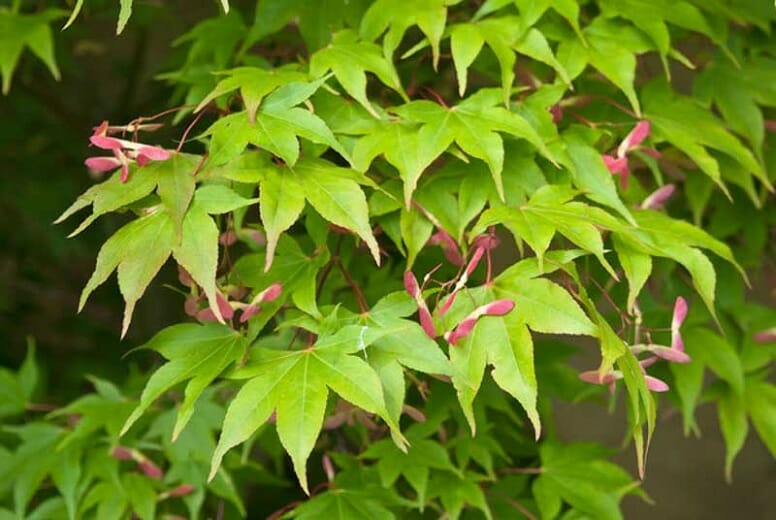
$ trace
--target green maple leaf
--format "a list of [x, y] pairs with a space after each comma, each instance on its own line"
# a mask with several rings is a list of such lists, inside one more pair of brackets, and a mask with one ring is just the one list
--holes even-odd
[[695, 32], [706, 35], [718, 45], [725, 46], [725, 35], [717, 32], [713, 29], [700, 10], [690, 3], [684, 1], [662, 0], [653, 1], [637, 0], [604, 0], [601, 7], [603, 15], [607, 17], [619, 17], [629, 20], [652, 40], [661, 56], [666, 74], [670, 78], [670, 74], [666, 56], [673, 55], [687, 64], [687, 60], [677, 50], [672, 49], [668, 23]]
[[727, 124], [738, 133], [748, 139], [755, 152], [759, 154], [765, 137], [764, 122], [761, 105], [772, 107], [776, 105], [776, 72], [776, 65], [773, 59], [763, 56], [754, 57], [736, 66], [720, 56], [716, 57], [703, 69], [694, 83], [694, 95], [698, 98], [711, 101], [716, 105]]
[[[536, 332], [595, 335], [597, 329], [567, 292], [560, 287], [543, 278], [536, 278], [540, 273], [530, 267], [537, 265], [534, 258], [532, 262], [523, 261], [507, 270], [494, 280], [492, 289], [476, 289], [469, 292], [471, 297], [480, 304], [503, 298], [514, 300], [515, 308], [504, 317], [486, 317], [478, 322], [471, 333], [461, 343], [450, 348], [450, 358], [453, 369], [452, 379], [465, 415], [473, 432], [476, 428], [472, 404], [481, 384], [486, 366], [490, 364], [494, 367], [492, 374], [494, 381], [517, 400], [525, 410], [534, 427], [538, 438], [541, 428], [537, 407], [537, 384], [533, 360], [533, 346], [529, 327]], [[456, 315], [455, 305], [448, 314]]]
[[636, 55], [644, 53], [652, 49], [653, 45], [643, 33], [632, 27], [599, 16], [583, 30], [583, 34], [586, 43], [574, 38], [563, 39], [558, 47], [557, 56], [572, 79], [581, 74], [589, 63], [624, 93], [636, 115], [641, 115], [641, 106], [634, 88], [636, 65]]
[[349, 30], [345, 30], [335, 34], [330, 45], [316, 52], [310, 59], [310, 74], [314, 77], [321, 77], [331, 70], [345, 91], [376, 117], [380, 117], [370, 102], [366, 94], [366, 72], [372, 72], [387, 86], [395, 90], [405, 99], [408, 99], [401, 86], [400, 81], [392, 63], [379, 53], [379, 48], [375, 44], [359, 41], [355, 33]]
[[224, 371], [227, 367], [241, 358], [247, 346], [245, 338], [227, 326], [215, 323], [203, 324], [181, 324], [166, 328], [153, 337], [143, 348], [155, 350], [169, 361], [152, 374], [143, 391], [138, 404], [124, 423], [121, 433], [125, 433], [158, 397], [180, 383], [187, 381], [183, 402], [180, 406], [172, 435], [173, 439], [177, 438], [194, 413], [197, 400], [210, 383]]
[[721, 152], [729, 156], [745, 168], [747, 174], [753, 175], [763, 182], [766, 186], [770, 186], [770, 182], [764, 169], [751, 152], [732, 134], [726, 129], [722, 122], [694, 99], [674, 93], [663, 81], [655, 80], [645, 87], [642, 94], [645, 105], [645, 116], [652, 124], [653, 140], [667, 140], [686, 155], [728, 195], [726, 186], [722, 182], [719, 162], [709, 153], [708, 148]]
[[0, 76], [2, 76], [2, 94], [8, 94], [11, 84], [12, 76], [24, 49], [28, 48], [34, 55], [44, 63], [54, 78], [60, 80], [60, 73], [55, 59], [52, 33], [48, 23], [63, 16], [64, 12], [58, 9], [47, 9], [35, 14], [20, 14], [12, 12], [6, 8], [0, 8]]
[[439, 57], [439, 44], [444, 32], [447, 16], [447, 6], [458, 4], [461, 0], [419, 0], [407, 4], [400, 9], [395, 9], [395, 4], [390, 0], [379, 0], [370, 6], [361, 20], [360, 33], [361, 37], [371, 42], [388, 30], [383, 39], [383, 47], [386, 58], [391, 59], [408, 29], [413, 26], [417, 26], [426, 37], [432, 49], [433, 61], [433, 68], [437, 69]]
[[104, 243], [98, 255], [94, 272], [83, 289], [79, 303], [79, 312], [83, 307], [91, 292], [104, 282], [115, 269], [118, 273], [119, 287], [126, 304], [122, 329], [122, 337], [126, 334], [135, 304], [170, 255], [176, 242], [173, 222], [164, 210], [160, 210], [130, 222], [120, 229]]
[[36, 491], [53, 468], [57, 462], [58, 456], [40, 457], [41, 453], [55, 454], [57, 445], [60, 440], [64, 430], [53, 425], [41, 422], [30, 422], [22, 426], [6, 427], [8, 432], [17, 436], [21, 439], [21, 443], [4, 461], [3, 467], [0, 471], [0, 490], [13, 488], [13, 500], [16, 517], [26, 517], [25, 513], [29, 503]]
[[606, 450], [599, 445], [589, 444], [577, 444], [563, 445], [552, 442], [544, 442], [540, 448], [542, 467], [541, 475], [532, 483], [534, 496], [543, 517], [553, 518], [561, 511], [562, 502], [566, 502], [575, 509], [592, 517], [608, 520], [622, 519], [618, 504], [624, 494], [631, 492], [638, 486], [622, 468], [605, 460]]
[[303, 489], [308, 492], [305, 466], [323, 424], [326, 402], [329, 388], [346, 400], [365, 411], [380, 415], [392, 429], [397, 440], [403, 439], [395, 422], [387, 411], [380, 381], [374, 370], [358, 356], [348, 355], [361, 349], [358, 342], [353, 339], [344, 343], [336, 340], [327, 345], [324, 336], [312, 348], [301, 351], [277, 351], [257, 348], [252, 351], [251, 360], [237, 373], [242, 377], [251, 376], [229, 405], [218, 445], [212, 459], [211, 476], [215, 474], [226, 451], [249, 438], [269, 417], [274, 410], [277, 417], [277, 430], [281, 443], [292, 459], [295, 472]]
[[294, 509], [288, 517], [303, 520], [313, 520], [324, 518], [335, 520], [348, 520], [362, 518], [366, 518], [378, 520], [392, 520], [397, 517], [377, 500], [372, 499], [357, 492], [345, 489], [338, 489], [318, 494], [308, 501]]
[[463, 97], [467, 86], [467, 71], [480, 53], [484, 45], [488, 46], [495, 56], [501, 69], [502, 94], [504, 105], [508, 104], [515, 78], [514, 69], [516, 61], [516, 53], [522, 54], [553, 67], [565, 83], [570, 83], [570, 78], [564, 66], [556, 59], [545, 36], [538, 30], [526, 25], [526, 21], [514, 16], [503, 16], [483, 19], [468, 23], [455, 25], [450, 28], [450, 43], [459, 89], [459, 95]]
[[604, 210], [584, 203], [571, 200], [577, 195], [575, 191], [563, 186], [547, 185], [536, 191], [525, 205], [518, 207], [501, 206], [485, 210], [474, 229], [481, 230], [497, 223], [503, 223], [512, 233], [517, 241], [524, 241], [533, 249], [539, 260], [540, 264], [555, 234], [559, 233], [581, 248], [595, 255], [613, 278], [618, 279], [616, 273], [604, 256], [604, 246], [600, 228], [615, 230], [623, 229], [624, 225]]
[[374, 158], [379, 155], [383, 155], [388, 162], [396, 167], [404, 183], [404, 193], [405, 205], [409, 207], [412, 195], [422, 174], [440, 154], [446, 150], [450, 143], [440, 140], [436, 142], [423, 139], [419, 133], [417, 124], [409, 124], [398, 121], [381, 122], [380, 128], [359, 139], [353, 150], [353, 165], [356, 170], [366, 172]]
[[382, 440], [372, 443], [359, 457], [369, 460], [377, 460], [376, 464], [381, 483], [386, 488], [391, 488], [402, 475], [417, 493], [417, 503], [421, 509], [425, 506], [429, 479], [432, 469], [460, 475], [459, 471], [453, 464], [444, 446], [437, 442], [427, 438], [430, 432], [425, 432], [414, 425], [406, 431], [409, 447], [405, 453], [399, 450], [394, 443], [387, 440]]
[[6, 368], [0, 367], [0, 419], [23, 413], [31, 400], [38, 384], [38, 368], [35, 359], [35, 345], [31, 338], [28, 342], [27, 354], [23, 363], [19, 369], [18, 373], [14, 373]]
[[[531, 124], [521, 116], [503, 107], [497, 106], [498, 102], [493, 90], [484, 89], [455, 106], [450, 108], [428, 101], [415, 101], [396, 107], [391, 110], [407, 121], [423, 123], [417, 134], [417, 165], [429, 164], [454, 142], [467, 154], [485, 161], [489, 168], [499, 195], [503, 198], [503, 186], [502, 177], [504, 154], [504, 145], [500, 132], [526, 140], [552, 161], [554, 161], [550, 152]], [[403, 164], [399, 171], [405, 170], [406, 182], [411, 186], [419, 175], [416, 170], [407, 170]]]
[[251, 123], [255, 120], [256, 113], [264, 97], [271, 93], [279, 87], [295, 81], [300, 82], [306, 80], [306, 75], [297, 71], [278, 69], [262, 69], [255, 67], [240, 67], [223, 72], [227, 77], [220, 81], [216, 86], [199, 104], [195, 110], [196, 113], [203, 108], [214, 99], [239, 89], [239, 92]]
[[267, 97], [254, 117], [249, 111], [231, 114], [221, 118], [208, 129], [204, 135], [212, 135], [208, 164], [215, 166], [222, 165], [238, 157], [249, 144], [253, 144], [268, 151], [281, 158], [288, 165], [295, 164], [299, 156], [299, 137], [315, 143], [328, 145], [347, 159], [348, 154], [322, 119], [309, 110], [296, 107], [314, 93], [323, 80], [309, 84], [290, 84], [279, 88]]
[[78, 197], [75, 202], [56, 219], [54, 223], [61, 223], [77, 212], [91, 206], [92, 212], [68, 237], [73, 237], [80, 233], [101, 216], [127, 207], [156, 191], [172, 219], [176, 233], [179, 239], [183, 217], [194, 194], [195, 182], [194, 173], [201, 157], [188, 154], [175, 153], [166, 161], [155, 161], [142, 168], [130, 164], [130, 174], [126, 182], [122, 182], [118, 171], [103, 182], [92, 187]]
[[380, 264], [379, 246], [373, 234], [369, 220], [366, 198], [358, 182], [369, 182], [366, 178], [350, 169], [338, 167], [327, 161], [319, 159], [302, 160], [290, 171], [304, 188], [305, 197], [312, 207], [326, 220], [356, 233], [367, 245], [376, 263]]

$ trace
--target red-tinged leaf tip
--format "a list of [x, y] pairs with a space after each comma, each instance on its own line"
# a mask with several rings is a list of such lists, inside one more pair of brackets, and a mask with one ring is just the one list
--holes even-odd
[[645, 374], [644, 378], [648, 389], [655, 392], [665, 392], [669, 390], [669, 386], [663, 381], [659, 379]]
[[681, 326], [685, 319], [687, 315], [688, 310], [688, 306], [686, 300], [680, 296], [675, 301], [672, 320], [671, 329], [674, 330], [678, 330]]
[[439, 245], [441, 248], [446, 258], [452, 265], [459, 266], [463, 265], [464, 261], [457, 244], [453, 238], [445, 231], [440, 229], [440, 230], [429, 238], [428, 245]]
[[160, 147], [147, 145], [143, 145], [137, 148], [138, 157], [143, 156], [151, 160], [157, 161], [161, 161], [169, 159], [172, 155], [171, 152]]
[[472, 256], [472, 257], [467, 265], [465, 272], [467, 277], [471, 275], [471, 274], [476, 268], [483, 256], [485, 252], [485, 248], [480, 246], [476, 248]]
[[681, 352], [684, 352], [684, 344], [680, 332], [680, 328], [686, 317], [688, 310], [688, 306], [686, 301], [683, 297], [678, 297], [675, 302], [671, 326], [671, 348]]
[[[193, 317], [198, 316], [200, 298], [192, 294], [187, 297], [184, 302], [184, 310], [187, 315]], [[212, 317], [215, 318], [215, 316]]]
[[559, 104], [555, 104], [548, 108], [551, 114], [553, 123], [556, 124], [562, 121], [564, 115], [562, 108]]
[[756, 332], [753, 337], [756, 342], [764, 344], [765, 343], [769, 343], [776, 342], [776, 327], [760, 331]]
[[618, 157], [624, 157], [627, 152], [639, 145], [650, 135], [651, 131], [650, 123], [647, 121], [640, 121], [625, 138], [618, 147], [617, 154]]
[[266, 236], [261, 231], [257, 230], [251, 230], [245, 233], [245, 237], [246, 237], [252, 241], [257, 245], [262, 246], [266, 245]]
[[121, 162], [115, 157], [92, 157], [86, 159], [84, 164], [90, 169], [99, 172], [105, 172], [114, 170], [121, 166]]
[[610, 155], [604, 154], [602, 158], [609, 172], [615, 175], [620, 175], [627, 174], [628, 170], [628, 162], [627, 157], [614, 157]]
[[118, 460], [131, 460], [135, 459], [134, 451], [130, 449], [123, 446], [116, 446], [111, 453], [112, 457]]
[[489, 303], [480, 308], [483, 308], [482, 314], [490, 316], [502, 316], [510, 312], [514, 309], [515, 305], [514, 301], [509, 299], [501, 299]]
[[188, 495], [195, 491], [195, 487], [190, 484], [182, 484], [171, 490], [167, 495], [169, 497], [180, 497]]
[[411, 297], [415, 298], [419, 295], [420, 291], [417, 280], [413, 273], [410, 271], [405, 271], [403, 279], [405, 289]]
[[438, 334], [434, 325], [433, 320], [430, 313], [428, 309], [424, 307], [419, 307], [419, 317], [421, 326], [426, 334], [432, 339], [436, 338]]
[[440, 318], [447, 312], [454, 302], [456, 298], [458, 291], [453, 291], [446, 299], [438, 310], [438, 314]]
[[164, 474], [161, 469], [157, 466], [151, 461], [147, 459], [143, 459], [138, 462], [138, 466], [143, 473], [151, 478], [159, 480], [163, 478]]
[[129, 175], [129, 165], [126, 161], [122, 161], [121, 170], [121, 174], [120, 179], [121, 183], [125, 183], [128, 181]]
[[473, 245], [478, 248], [482, 248], [487, 251], [495, 249], [500, 243], [500, 239], [496, 235], [491, 233], [488, 233], [477, 236], [473, 241]]
[[578, 375], [579, 379], [585, 382], [593, 384], [610, 384], [614, 382], [621, 377], [617, 372], [610, 372], [605, 374], [601, 374], [599, 370], [592, 370], [583, 372]]
[[335, 475], [335, 471], [332, 462], [330, 458], [326, 453], [322, 457], [322, 466], [325, 473], [328, 481], [331, 482], [334, 480]]
[[224, 319], [230, 319], [234, 316], [234, 311], [227, 299], [220, 291], [216, 291], [216, 300], [219, 310], [221, 314]]
[[666, 201], [672, 196], [675, 191], [675, 184], [666, 184], [655, 191], [645, 198], [641, 205], [641, 209], [662, 209], [664, 206]]
[[253, 304], [246, 307], [242, 312], [239, 322], [244, 323], [249, 319], [256, 314], [261, 310], [260, 306], [256, 304]]
[[125, 147], [123, 145], [124, 141], [123, 140], [103, 135], [92, 135], [89, 139], [91, 143], [99, 148], [109, 150], [118, 150]]
[[209, 307], [198, 311], [195, 315], [198, 320], [203, 323], [208, 322], [213, 322], [218, 321], [212, 309]]
[[104, 120], [98, 126], [94, 127], [93, 128], [93, 136], [102, 136], [106, 135], [109, 127], [109, 122], [108, 120]]
[[261, 302], [269, 302], [273, 301], [279, 297], [282, 293], [282, 283], [276, 282], [271, 285], [261, 293]]
[[230, 230], [223, 233], [219, 236], [219, 244], [223, 246], [230, 246], [237, 242], [237, 236], [234, 230]]
[[649, 349], [655, 356], [671, 362], [682, 363], [689, 363], [692, 359], [681, 349], [664, 347], [662, 346], [654, 346]]

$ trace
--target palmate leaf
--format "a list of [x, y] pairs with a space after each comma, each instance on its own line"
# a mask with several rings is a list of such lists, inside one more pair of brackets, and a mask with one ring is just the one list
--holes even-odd
[[[202, 136], [211, 136], [208, 164], [213, 167], [223, 165], [239, 157], [248, 144], [253, 144], [270, 152], [283, 160], [286, 164], [293, 165], [299, 157], [299, 136], [314, 143], [328, 145], [348, 160], [348, 154], [322, 119], [309, 110], [295, 107], [310, 97], [325, 81], [325, 77], [313, 82], [295, 81], [287, 77], [284, 83], [267, 83], [274, 88], [267, 97], [253, 96], [251, 105], [245, 100], [246, 111], [236, 113], [220, 118]], [[245, 81], [241, 75], [235, 81], [226, 86], [237, 88], [238, 81]]]
[[695, 97], [715, 103], [726, 123], [739, 134], [747, 138], [756, 155], [759, 155], [765, 137], [764, 118], [760, 106], [776, 107], [776, 64], [772, 58], [759, 56], [743, 62], [738, 67], [724, 57], [717, 55], [701, 72], [693, 84]]
[[624, 265], [634, 259], [639, 262], [638, 273], [633, 272], [633, 265], [630, 274], [626, 271], [631, 287], [638, 286], [651, 270], [651, 264], [646, 261], [643, 255], [659, 256], [672, 259], [687, 269], [692, 277], [694, 286], [713, 316], [717, 316], [714, 309], [716, 276], [713, 266], [701, 249], [709, 250], [738, 269], [742, 276], [747, 276], [733, 256], [732, 252], [727, 245], [714, 238], [705, 231], [689, 223], [671, 218], [660, 212], [649, 210], [642, 210], [632, 213], [639, 227], [629, 230], [620, 230], [615, 245]]
[[547, 185], [536, 191], [526, 204], [519, 207], [499, 206], [486, 210], [481, 216], [474, 229], [480, 232], [485, 230], [489, 226], [501, 223], [510, 230], [517, 241], [525, 241], [534, 251], [541, 265], [544, 255], [556, 233], [559, 233], [581, 248], [593, 254], [616, 280], [616, 273], [604, 256], [604, 245], [600, 228], [612, 230], [623, 229], [624, 225], [616, 218], [600, 208], [572, 200], [578, 194], [570, 188], [556, 185]]
[[79, 311], [83, 308], [90, 294], [108, 278], [113, 271], [117, 269], [119, 288], [126, 304], [122, 329], [122, 338], [126, 333], [130, 324], [135, 304], [171, 254], [192, 276], [197, 283], [202, 286], [217, 319], [222, 319], [216, 300], [215, 280], [218, 254], [218, 230], [211, 217], [195, 203], [187, 212], [183, 220], [180, 238], [176, 238], [173, 220], [165, 209], [157, 207], [148, 214], [130, 222], [120, 229], [104, 243], [98, 255], [94, 271], [83, 289], [79, 303]]
[[419, 134], [417, 125], [403, 123], [399, 121], [382, 122], [380, 129], [371, 132], [359, 140], [353, 150], [353, 165], [356, 170], [366, 172], [375, 157], [382, 154], [388, 162], [397, 168], [404, 184], [404, 193], [405, 205], [409, 207], [412, 195], [422, 174], [440, 154], [446, 150], [450, 143], [445, 140], [422, 139]]
[[228, 77], [220, 81], [213, 90], [200, 102], [194, 112], [198, 112], [214, 99], [239, 89], [239, 92], [251, 123], [255, 120], [256, 113], [264, 97], [281, 86], [294, 82], [300, 82], [307, 79], [305, 74], [293, 70], [273, 69], [262, 69], [255, 67], [240, 67], [224, 72]]
[[407, 4], [401, 9], [395, 9], [395, 4], [390, 0], [379, 0], [370, 6], [361, 20], [360, 33], [361, 37], [372, 42], [387, 30], [387, 34], [383, 37], [383, 46], [385, 57], [391, 60], [405, 33], [412, 26], [417, 26], [427, 38], [432, 49], [433, 66], [436, 71], [439, 58], [439, 44], [444, 32], [447, 15], [447, 6], [458, 4], [462, 0], [419, 0]]
[[708, 369], [727, 384], [731, 393], [727, 400], [742, 399], [745, 393], [745, 375], [741, 360], [734, 346], [726, 339], [708, 329], [697, 327], [690, 327], [682, 331], [686, 352], [693, 359], [693, 363], [683, 365], [671, 364], [671, 370], [674, 376], [676, 392], [679, 398], [680, 408], [683, 418], [684, 431], [687, 435], [692, 431], [699, 433], [698, 426], [695, 419], [695, 410], [700, 403], [704, 385], [704, 371]]
[[316, 520], [322, 518], [334, 520], [348, 520], [360, 518], [367, 518], [377, 520], [393, 520], [397, 517], [379, 501], [371, 499], [363, 494], [349, 490], [338, 490], [334, 492], [327, 492], [318, 494], [308, 501], [294, 509], [288, 517], [300, 520]]
[[[485, 368], [489, 364], [494, 367], [492, 374], [494, 381], [517, 400], [525, 410], [534, 427], [538, 439], [541, 429], [537, 408], [537, 384], [533, 361], [533, 345], [530, 330], [549, 334], [597, 335], [598, 329], [566, 290], [546, 279], [538, 277], [542, 274], [534, 257], [520, 262], [506, 270], [494, 280], [492, 288], [469, 290], [469, 297], [475, 299], [475, 305], [498, 299], [509, 299], [515, 302], [515, 308], [504, 317], [485, 317], [478, 322], [470, 335], [457, 345], [450, 347], [450, 358], [453, 368], [452, 380], [457, 392], [461, 406], [473, 432], [476, 428], [472, 405], [474, 399], [481, 385]], [[556, 261], [565, 262], [565, 252], [553, 252], [548, 254], [548, 273], [560, 266]], [[456, 314], [455, 304], [449, 314]]]
[[379, 247], [372, 231], [368, 216], [368, 208], [365, 195], [355, 179], [363, 178], [351, 170], [338, 167], [327, 161], [319, 159], [301, 160], [290, 172], [297, 177], [299, 183], [304, 189], [305, 197], [310, 204], [323, 218], [332, 223], [354, 232], [365, 242], [378, 266], [380, 263]]
[[407, 437], [410, 444], [406, 452], [399, 450], [394, 443], [387, 440], [374, 441], [359, 457], [368, 460], [377, 460], [376, 464], [381, 483], [384, 487], [389, 489], [395, 484], [399, 477], [403, 476], [417, 493], [417, 503], [422, 509], [425, 504], [429, 478], [432, 469], [460, 475], [460, 471], [453, 464], [445, 447], [435, 440], [426, 438], [430, 434], [422, 432], [415, 424], [407, 430]]
[[175, 440], [186, 425], [194, 412], [197, 399], [210, 383], [230, 365], [242, 357], [247, 346], [245, 338], [237, 332], [226, 326], [216, 323], [202, 324], [180, 324], [169, 327], [161, 331], [142, 347], [156, 351], [169, 361], [152, 374], [143, 391], [139, 403], [127, 419], [122, 428], [121, 434], [126, 433], [156, 399], [166, 392], [182, 382], [187, 381], [183, 402], [179, 408], [172, 436]]
[[605, 459], [608, 454], [601, 446], [593, 444], [575, 444], [563, 445], [553, 442], [544, 442], [540, 448], [542, 470], [540, 475], [532, 484], [534, 495], [543, 518], [553, 518], [560, 512], [561, 502], [566, 502], [575, 509], [593, 518], [605, 520], [617, 520], [623, 518], [618, 506], [621, 497], [638, 486], [623, 469]]
[[169, 256], [176, 242], [173, 223], [166, 211], [160, 209], [153, 213], [130, 222], [120, 229], [104, 243], [98, 255], [94, 272], [83, 289], [79, 303], [79, 312], [83, 307], [91, 292], [104, 282], [114, 270], [118, 271], [119, 287], [126, 304], [122, 329], [122, 337], [126, 334], [135, 304]]
[[558, 60], [563, 64], [572, 80], [581, 74], [589, 64], [596, 68], [624, 94], [637, 115], [641, 115], [641, 107], [634, 86], [636, 63], [636, 55], [649, 51], [653, 46], [642, 32], [627, 25], [599, 17], [586, 27], [583, 32], [585, 43], [576, 39], [565, 39], [561, 41], [557, 53]]
[[10, 90], [12, 76], [24, 49], [27, 48], [39, 59], [44, 63], [54, 78], [59, 80], [60, 74], [55, 58], [52, 34], [49, 22], [64, 16], [65, 12], [58, 9], [47, 9], [35, 14], [20, 14], [11, 12], [8, 8], [2, 8], [0, 12], [0, 75], [2, 79], [2, 93], [7, 95]]
[[[391, 158], [396, 160], [398, 168], [405, 173], [405, 183], [412, 187], [418, 175], [417, 170], [432, 161], [451, 145], [455, 143], [467, 154], [482, 160], [488, 165], [495, 185], [500, 197], [504, 198], [502, 176], [504, 157], [504, 144], [500, 133], [526, 140], [550, 160], [554, 161], [553, 157], [536, 131], [526, 119], [516, 113], [498, 105], [498, 99], [494, 90], [484, 89], [453, 107], [448, 108], [430, 101], [415, 101], [390, 109], [405, 120], [423, 124], [417, 134], [418, 157], [413, 166], [417, 169], [408, 169], [402, 158], [390, 153], [386, 157], [391, 163]], [[381, 151], [372, 146], [370, 152], [364, 154], [367, 160]]]
[[116, 172], [105, 181], [90, 188], [78, 197], [75, 202], [56, 219], [54, 223], [60, 223], [84, 208], [91, 206], [92, 212], [68, 237], [72, 237], [83, 231], [100, 216], [122, 209], [144, 198], [156, 190], [163, 204], [172, 218], [176, 234], [180, 239], [180, 228], [184, 214], [192, 198], [195, 180], [193, 175], [200, 160], [199, 156], [188, 154], [175, 153], [166, 161], [155, 161], [142, 168], [131, 164], [129, 177], [126, 182], [122, 182], [120, 172]]
[[[45, 478], [59, 462], [59, 458], [56, 454], [56, 447], [64, 432], [62, 428], [42, 422], [29, 422], [21, 426], [7, 426], [7, 432], [18, 437], [22, 441], [9, 456], [5, 457], [3, 466], [0, 470], [0, 491], [13, 489], [13, 501], [16, 517], [26, 517], [26, 511], [30, 501]], [[40, 453], [46, 453], [51, 456], [41, 457]]]
[[673, 52], [679, 52], [672, 49], [670, 34], [666, 23], [705, 35], [717, 44], [724, 47], [726, 35], [715, 31], [698, 8], [685, 1], [661, 0], [656, 1], [634, 0], [603, 0], [601, 4], [603, 15], [607, 17], [620, 17], [628, 20], [651, 38], [661, 56], [666, 73], [670, 78], [670, 73], [667, 62], [667, 56]]
[[523, 19], [513, 16], [502, 16], [483, 19], [468, 23], [454, 25], [450, 29], [451, 48], [459, 89], [459, 95], [463, 97], [467, 86], [467, 71], [486, 44], [496, 57], [501, 71], [502, 93], [503, 104], [508, 105], [515, 77], [514, 68], [517, 53], [522, 54], [553, 67], [565, 83], [570, 83], [570, 78], [563, 64], [556, 59], [545, 36], [539, 31], [527, 25]]
[[744, 167], [748, 174], [753, 175], [770, 187], [766, 173], [751, 151], [741, 144], [739, 140], [727, 130], [719, 119], [692, 99], [675, 93], [663, 81], [655, 80], [646, 86], [642, 93], [645, 105], [645, 116], [652, 124], [653, 138], [658, 142], [664, 138], [685, 154], [727, 194], [727, 189], [722, 182], [719, 162], [709, 153], [708, 148], [728, 155]]
[[382, 417], [394, 432], [395, 439], [403, 439], [396, 423], [385, 408], [385, 400], [377, 373], [362, 359], [347, 353], [361, 349], [354, 340], [344, 352], [334, 346], [317, 345], [324, 339], [320, 339], [312, 348], [301, 351], [277, 351], [257, 348], [252, 351], [251, 360], [238, 373], [242, 377], [251, 376], [228, 406], [222, 433], [212, 460], [211, 477], [215, 474], [225, 453], [232, 447], [247, 440], [269, 417], [274, 410], [277, 417], [277, 431], [281, 442], [293, 461], [295, 472], [303, 489], [308, 492], [305, 466], [323, 424], [328, 388], [359, 408]]
[[310, 74], [314, 77], [320, 77], [331, 71], [348, 94], [376, 117], [379, 117], [366, 94], [366, 72], [372, 72], [379, 78], [382, 83], [396, 91], [406, 100], [406, 94], [401, 86], [400, 81], [392, 63], [380, 54], [379, 49], [375, 44], [359, 41], [355, 33], [348, 30], [335, 34], [330, 45], [316, 52], [310, 59]]

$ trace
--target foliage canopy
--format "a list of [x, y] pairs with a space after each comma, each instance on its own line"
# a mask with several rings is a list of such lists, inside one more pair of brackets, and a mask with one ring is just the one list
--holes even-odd
[[[177, 265], [184, 320], [161, 330], [140, 348], [159, 355], [140, 388], [91, 376], [94, 391], [44, 416], [29, 411], [39, 386], [34, 347], [19, 371], [0, 370], [0, 415], [5, 433], [0, 444], [0, 518], [110, 518], [259, 513], [245, 508], [245, 489], [301, 488], [307, 495], [278, 509], [274, 518], [406, 518], [441, 517], [618, 519], [625, 494], [646, 495], [639, 485], [656, 422], [659, 392], [680, 411], [686, 433], [698, 432], [694, 411], [702, 402], [714, 403], [727, 450], [724, 467], [727, 478], [751, 428], [776, 455], [775, 310], [744, 298], [745, 286], [773, 256], [774, 212], [776, 43], [771, 34], [776, 16], [771, 2], [594, 0], [416, 0], [405, 2], [359, 0], [222, 2], [174, 42], [178, 48], [159, 77], [172, 92], [161, 114], [94, 126], [87, 168], [106, 178], [81, 194], [56, 222], [81, 219], [70, 236], [120, 212], [122, 225], [102, 245], [78, 308], [115, 272], [125, 307], [121, 336], [164, 265]], [[0, 71], [6, 94], [20, 62], [34, 56], [58, 79], [59, 29], [76, 30], [82, 18], [118, 11], [116, 33], [156, 22], [158, 6], [75, 0], [68, 11], [21, 0], [0, 11]], [[553, 401], [607, 400], [627, 403], [627, 428], [639, 469], [635, 476], [609, 461], [611, 450], [593, 443], [562, 443], [553, 424]], [[582, 373], [568, 361], [585, 344], [598, 346], [598, 367]]]

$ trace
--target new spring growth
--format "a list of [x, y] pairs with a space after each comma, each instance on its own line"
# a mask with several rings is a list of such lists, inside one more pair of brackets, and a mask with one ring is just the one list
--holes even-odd
[[456, 242], [447, 232], [440, 228], [438, 228], [438, 232], [430, 237], [427, 243], [429, 245], [439, 245], [445, 257], [452, 265], [459, 266], [463, 265], [464, 261], [463, 257]]
[[438, 335], [432, 320], [431, 314], [425, 301], [422, 294], [422, 288], [418, 283], [414, 275], [411, 271], [404, 272], [404, 286], [406, 291], [414, 300], [418, 308], [420, 323], [424, 331], [431, 339], [435, 339]]
[[121, 139], [109, 136], [109, 134], [126, 131], [149, 130], [155, 130], [157, 125], [142, 125], [122, 127], [113, 127], [108, 125], [108, 121], [103, 121], [99, 126], [95, 127], [90, 140], [91, 144], [99, 148], [113, 152], [113, 157], [93, 157], [86, 159], [85, 165], [92, 170], [99, 172], [111, 171], [121, 167], [121, 182], [127, 182], [129, 174], [129, 165], [133, 160], [140, 168], [152, 161], [168, 160], [171, 156], [171, 152], [159, 147], [138, 142]]
[[480, 318], [486, 316], [502, 316], [512, 311], [515, 305], [514, 301], [507, 299], [502, 299], [490, 302], [477, 308], [467, 316], [452, 330], [445, 333], [444, 338], [452, 345], [456, 345], [459, 340], [469, 335]]
[[[660, 359], [676, 363], [688, 363], [692, 360], [685, 352], [683, 340], [680, 333], [680, 329], [687, 315], [688, 307], [686, 300], [679, 296], [675, 301], [673, 310], [671, 326], [671, 345], [667, 346], [651, 343], [631, 345], [629, 349], [637, 356], [645, 352], [651, 355], [639, 361], [640, 366], [647, 386], [651, 391], [662, 392], [666, 391], [670, 388], [666, 383], [659, 379], [646, 374], [645, 369]], [[620, 371], [612, 370], [607, 373], [602, 374], [597, 370], [580, 373], [579, 378], [584, 381], [595, 384], [608, 384], [612, 391], [616, 380], [624, 378]]]
[[457, 282], [453, 290], [439, 309], [439, 316], [442, 317], [453, 304], [459, 291], [464, 288], [470, 276], [481, 260], [485, 252], [485, 246], [480, 246], [475, 249], [475, 251], [461, 276]]
[[[223, 317], [228, 320], [233, 319], [235, 310], [242, 310], [239, 322], [244, 323], [261, 310], [261, 303], [270, 302], [278, 298], [282, 292], [282, 284], [276, 282], [254, 296], [250, 302], [246, 303], [239, 301], [229, 301], [221, 291], [217, 291], [216, 296], [218, 307]], [[193, 313], [197, 319], [203, 322], [216, 321], [215, 315], [212, 309], [208, 307], [200, 310]], [[196, 300], [193, 305], [198, 305], [200, 301]], [[191, 309], [187, 309], [187, 313], [192, 314]], [[187, 300], [187, 305], [191, 305]]]
[[113, 450], [111, 454], [116, 460], [133, 460], [144, 474], [154, 479], [161, 480], [164, 475], [161, 469], [157, 466], [149, 459], [144, 456], [140, 451], [122, 446], [116, 446]]
[[630, 172], [628, 162], [627, 153], [641, 144], [651, 133], [649, 121], [640, 121], [618, 146], [615, 155], [604, 154], [602, 157], [606, 166], [613, 175], [619, 175], [621, 179], [621, 187], [627, 188], [628, 177]]

